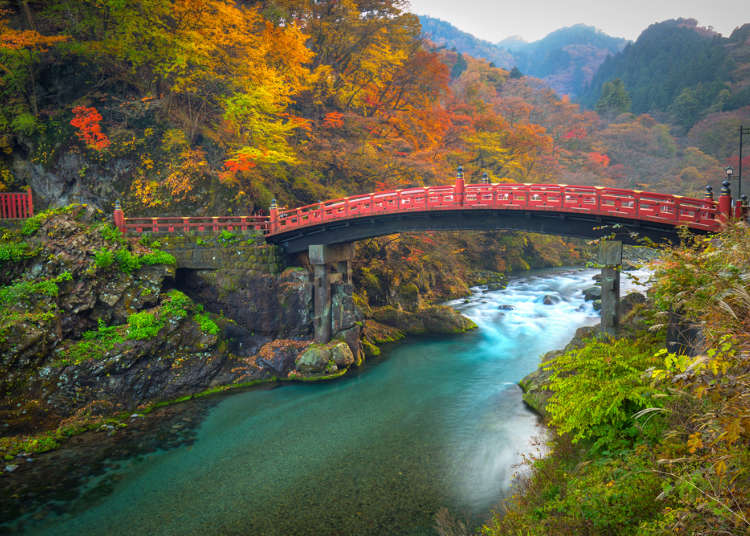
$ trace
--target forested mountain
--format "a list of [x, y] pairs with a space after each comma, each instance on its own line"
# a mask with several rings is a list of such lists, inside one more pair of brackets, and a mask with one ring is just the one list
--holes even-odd
[[480, 39], [466, 32], [460, 30], [448, 22], [428, 16], [422, 15], [419, 17], [423, 33], [428, 39], [436, 44], [476, 58], [483, 58], [501, 68], [510, 69], [515, 65], [515, 59], [510, 52], [488, 41]]
[[622, 81], [631, 101], [631, 111], [635, 113], [656, 113], [668, 118], [674, 123], [688, 129], [698, 121], [710, 113], [735, 110], [750, 104], [750, 82], [748, 67], [750, 24], [735, 30], [729, 38], [724, 38], [709, 29], [700, 27], [694, 19], [676, 19], [654, 24], [645, 30], [634, 43], [629, 45], [620, 53], [608, 58], [601, 66], [581, 99], [586, 106], [593, 107], [601, 97], [603, 88], [607, 83], [618, 79]]
[[459, 30], [446, 22], [426, 16], [420, 16], [424, 34], [431, 40], [440, 45], [455, 49], [459, 52], [488, 60], [503, 68], [517, 67], [522, 73], [543, 79], [560, 95], [578, 96], [591, 79], [598, 68], [608, 55], [614, 54], [621, 50], [627, 43], [625, 39], [611, 37], [593, 27], [580, 24], [558, 30], [535, 42], [527, 43], [517, 38], [509, 38], [494, 45]]

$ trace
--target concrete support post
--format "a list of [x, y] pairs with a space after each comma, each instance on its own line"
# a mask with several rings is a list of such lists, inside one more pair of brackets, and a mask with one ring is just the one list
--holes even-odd
[[600, 242], [599, 251], [599, 262], [602, 266], [601, 279], [601, 331], [615, 337], [619, 325], [620, 305], [620, 275], [622, 264], [622, 242], [604, 239]]
[[314, 311], [314, 317], [313, 315], [315, 340], [320, 343], [325, 343], [329, 341], [331, 337], [331, 284], [328, 272], [328, 266], [324, 264], [313, 265], [314, 289], [313, 301]]
[[313, 269], [313, 281], [314, 285], [313, 296], [314, 313], [313, 317], [315, 341], [319, 343], [326, 343], [330, 341], [332, 334], [332, 297], [331, 284], [340, 282], [351, 283], [352, 279], [352, 273], [351, 262], [353, 258], [354, 250], [353, 244], [339, 244], [337, 245], [311, 245], [308, 249], [308, 257]]

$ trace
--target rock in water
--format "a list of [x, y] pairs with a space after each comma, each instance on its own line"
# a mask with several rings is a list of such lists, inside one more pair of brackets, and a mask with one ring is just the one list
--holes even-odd
[[325, 371], [331, 358], [331, 351], [328, 347], [316, 344], [313, 344], [298, 356], [296, 360], [296, 369], [300, 372], [307, 374], [312, 373], [317, 373]]
[[593, 286], [588, 288], [583, 291], [584, 299], [587, 301], [594, 301], [601, 298], [601, 288], [597, 286]]
[[354, 363], [354, 356], [348, 344], [342, 341], [335, 344], [331, 349], [331, 355], [334, 362], [338, 368], [348, 367]]

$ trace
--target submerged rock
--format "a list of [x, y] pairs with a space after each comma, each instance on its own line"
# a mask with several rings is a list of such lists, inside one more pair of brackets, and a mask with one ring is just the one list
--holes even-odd
[[548, 305], [552, 305], [556, 304], [560, 302], [560, 298], [558, 296], [550, 295], [545, 295], [543, 299], [543, 304]]

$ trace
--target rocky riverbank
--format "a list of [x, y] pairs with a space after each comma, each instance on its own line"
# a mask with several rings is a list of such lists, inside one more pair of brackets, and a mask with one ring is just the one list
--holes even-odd
[[[19, 227], [4, 230], [0, 239], [0, 451], [11, 474], [18, 459], [57, 448], [61, 442], [88, 430], [108, 430], [130, 425], [132, 413], [146, 414], [155, 407], [224, 390], [275, 381], [314, 381], [339, 377], [381, 351], [377, 346], [416, 333], [461, 333], [474, 326], [451, 308], [430, 306], [407, 312], [388, 307], [366, 313], [382, 322], [366, 319], [352, 299], [352, 289], [340, 285], [333, 289], [336, 325], [334, 340], [325, 346], [312, 344], [312, 284], [306, 268], [287, 266], [281, 254], [258, 237], [224, 234], [217, 236], [158, 240], [154, 238], [127, 239], [105, 221], [104, 214], [83, 204], [37, 215]], [[182, 256], [189, 246], [218, 260], [219, 269], [202, 269], [200, 259], [177, 261], [166, 249]]]

